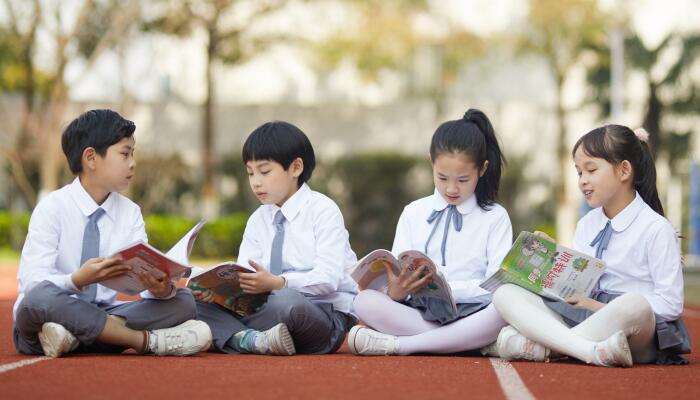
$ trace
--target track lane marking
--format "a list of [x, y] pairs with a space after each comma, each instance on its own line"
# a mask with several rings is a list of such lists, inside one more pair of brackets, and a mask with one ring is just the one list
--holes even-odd
[[515, 369], [508, 361], [497, 358], [490, 358], [491, 365], [492, 365], [497, 377], [502, 390], [507, 400], [535, 400], [535, 398], [524, 383]]
[[44, 356], [35, 358], [23, 360], [17, 362], [0, 365], [0, 374], [19, 368], [27, 366], [42, 361], [52, 359], [49, 357]]

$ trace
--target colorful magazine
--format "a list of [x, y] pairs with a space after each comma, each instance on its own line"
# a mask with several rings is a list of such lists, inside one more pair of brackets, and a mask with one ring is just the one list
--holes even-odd
[[433, 277], [431, 282], [411, 295], [414, 298], [439, 298], [452, 305], [453, 311], [458, 311], [450, 287], [443, 275], [431, 259], [422, 252], [414, 250], [405, 251], [399, 254], [398, 259], [389, 251], [384, 249], [379, 249], [371, 252], [361, 259], [355, 266], [351, 275], [358, 284], [359, 290], [372, 289], [385, 292], [388, 284], [385, 265], [389, 267], [395, 275], [399, 275], [402, 269], [407, 268], [409, 272], [414, 271], [422, 266], [426, 266], [426, 272], [433, 272]]
[[114, 290], [130, 295], [135, 295], [145, 290], [145, 287], [138, 278], [139, 273], [146, 272], [157, 278], [167, 277], [172, 278], [181, 277], [190, 271], [189, 256], [197, 236], [207, 221], [202, 220], [198, 223], [186, 234], [165, 254], [142, 240], [116, 252], [112, 257], [120, 257], [124, 263], [131, 266], [132, 270], [125, 274], [98, 283]]
[[503, 261], [500, 269], [493, 275], [482, 283], [481, 287], [492, 292], [505, 283], [512, 283], [520, 286], [544, 297], [562, 301], [573, 294], [579, 294], [589, 297], [596, 285], [605, 268], [605, 262], [580, 252], [560, 245], [529, 232], [521, 232]]
[[248, 267], [231, 262], [226, 262], [215, 266], [197, 275], [190, 278], [187, 287], [193, 290], [211, 290], [214, 297], [214, 302], [230, 310], [235, 315], [240, 318], [253, 313], [262, 305], [267, 301], [268, 293], [258, 294], [247, 294], [241, 289], [238, 277], [242, 273], [250, 273], [255, 271], [252, 267]]

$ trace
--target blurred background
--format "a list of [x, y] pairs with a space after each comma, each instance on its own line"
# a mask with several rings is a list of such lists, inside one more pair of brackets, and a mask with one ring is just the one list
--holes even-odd
[[[585, 212], [569, 150], [578, 137], [606, 122], [645, 127], [649, 133], [658, 171], [658, 187], [668, 218], [679, 232], [687, 270], [700, 267], [700, 61], [700, 2], [691, 0], [443, 0], [190, 0], [1, 0], [0, 5], [0, 274], [0, 285], [11, 286], [31, 211], [43, 195], [72, 181], [60, 148], [60, 134], [69, 121], [90, 108], [113, 108], [137, 124], [137, 175], [127, 194], [142, 207], [151, 243], [165, 251], [201, 216], [211, 220], [195, 247], [195, 255], [205, 260], [235, 258], [246, 219], [259, 204], [251, 194], [239, 151], [246, 136], [257, 126], [271, 120], [286, 120], [299, 126], [313, 142], [319, 163], [309, 185], [339, 202], [358, 257], [375, 248], [390, 247], [399, 214], [408, 202], [433, 192], [428, 149], [431, 136], [441, 122], [460, 118], [469, 107], [483, 110], [493, 122], [508, 161], [501, 185], [500, 202], [509, 211], [515, 231], [541, 229], [570, 244], [577, 219]], [[687, 282], [700, 281], [688, 272]]]

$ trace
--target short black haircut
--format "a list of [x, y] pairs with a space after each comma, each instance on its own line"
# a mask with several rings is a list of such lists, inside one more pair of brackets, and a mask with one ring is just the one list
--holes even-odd
[[286, 171], [297, 157], [303, 160], [303, 171], [298, 180], [299, 187], [310, 179], [315, 166], [315, 156], [313, 148], [307, 136], [297, 127], [290, 123], [282, 121], [272, 121], [264, 124], [254, 130], [248, 137], [243, 145], [242, 156], [244, 164], [252, 160], [270, 160], [278, 162]]
[[80, 115], [69, 124], [64, 131], [61, 138], [62, 148], [67, 160], [70, 170], [75, 174], [82, 172], [82, 156], [85, 149], [92, 147], [100, 156], [104, 157], [109, 147], [123, 139], [133, 136], [135, 129], [134, 122], [127, 120], [115, 111], [106, 109], [89, 110]]

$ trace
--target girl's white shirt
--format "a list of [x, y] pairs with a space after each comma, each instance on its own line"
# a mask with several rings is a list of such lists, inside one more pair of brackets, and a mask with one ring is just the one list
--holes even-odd
[[[680, 318], [683, 308], [683, 279], [679, 240], [676, 232], [668, 220], [654, 211], [645, 202], [637, 192], [634, 200], [610, 221], [614, 232], [602, 257], [606, 264], [606, 270], [599, 281], [600, 289], [613, 293], [624, 293], [633, 292], [643, 295], [649, 302], [653, 310], [661, 320], [668, 321]], [[590, 211], [578, 222], [574, 239], [574, 248], [594, 257], [596, 248], [589, 245], [609, 220], [600, 207]]]
[[[451, 224], [446, 245], [445, 266], [440, 266], [442, 260], [441, 247], [447, 211], [440, 220], [435, 232], [428, 246], [427, 254], [436, 264], [447, 280], [457, 303], [464, 303], [477, 296], [489, 293], [478, 285], [498, 270], [503, 259], [512, 245], [512, 227], [507, 211], [501, 206], [495, 203], [486, 211], [479, 207], [476, 201], [477, 196], [473, 195], [456, 207], [463, 217], [462, 229], [458, 232]], [[405, 207], [398, 221], [392, 252], [396, 256], [404, 250], [416, 250], [425, 251], [425, 243], [433, 228], [427, 221], [433, 210], [441, 211], [449, 205], [436, 189], [434, 194], [414, 201]]]

